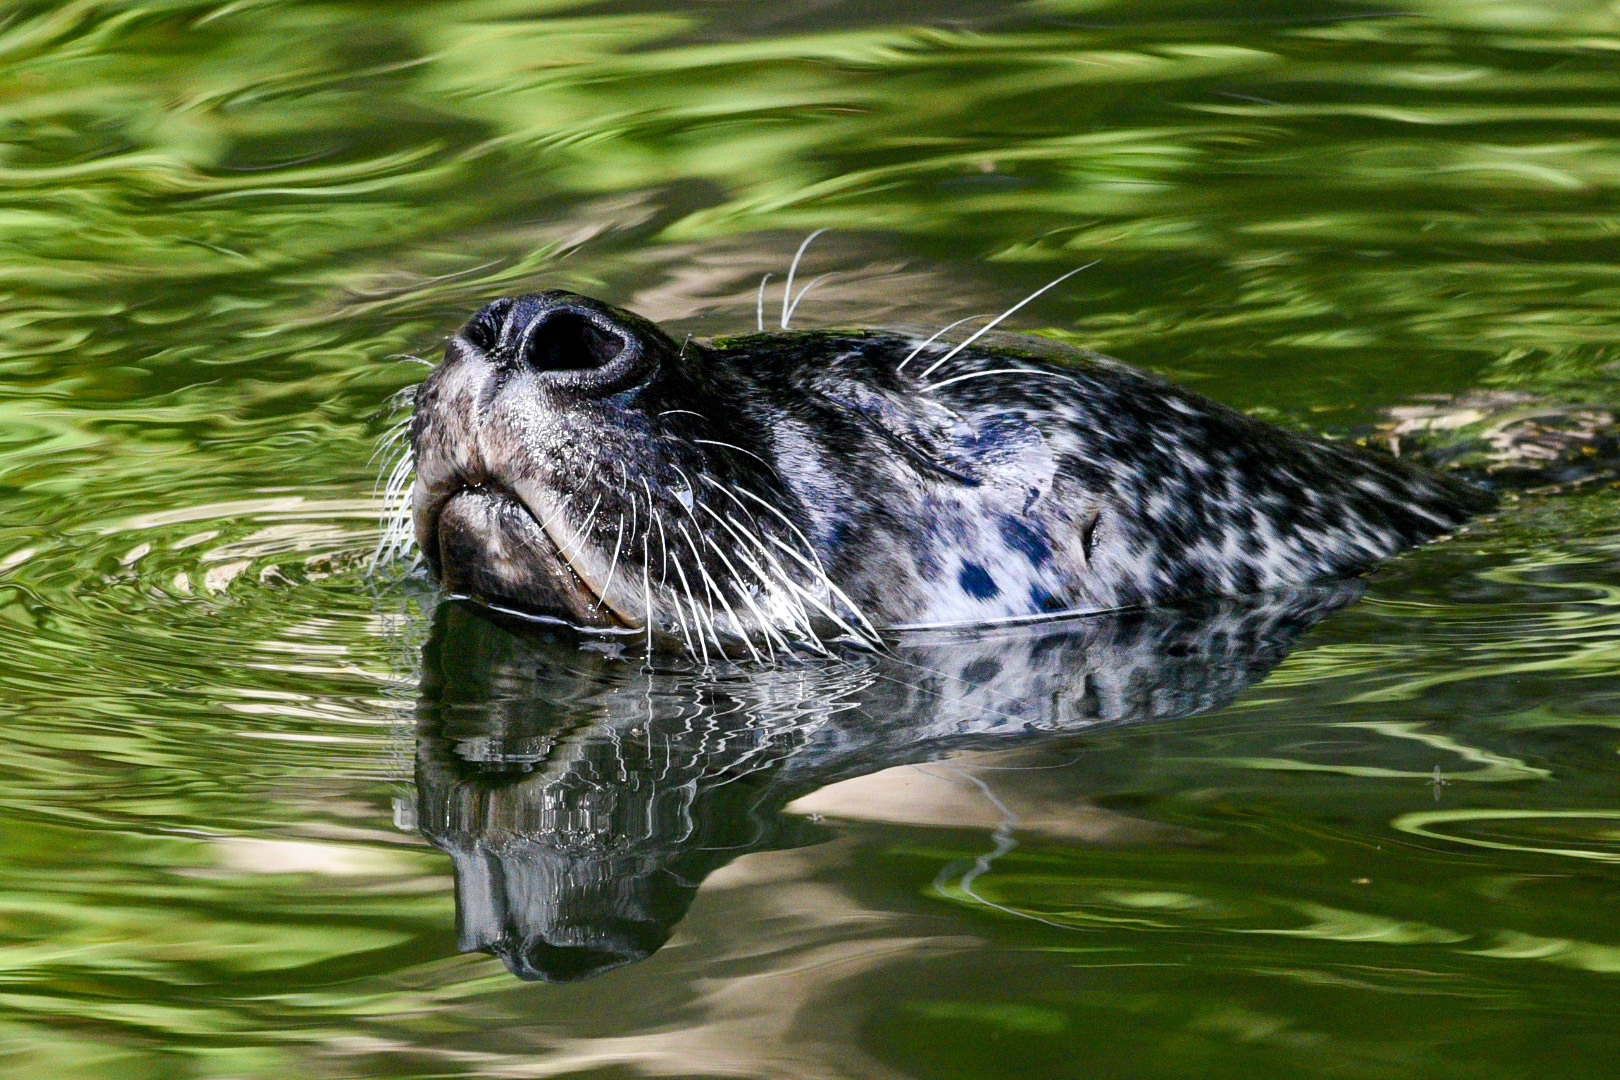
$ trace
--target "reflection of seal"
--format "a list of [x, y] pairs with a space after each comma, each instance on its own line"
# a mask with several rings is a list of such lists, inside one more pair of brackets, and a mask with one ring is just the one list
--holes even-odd
[[678, 344], [645, 319], [569, 293], [552, 292], [495, 302], [469, 321], [419, 392], [413, 426], [415, 532], [427, 560], [449, 589], [495, 604], [602, 628], [636, 628], [705, 653], [719, 641], [741, 640], [756, 654], [838, 632], [868, 637], [879, 626], [975, 624], [1068, 611], [1116, 610], [1199, 596], [1234, 595], [1356, 574], [1395, 552], [1442, 535], [1492, 503], [1487, 493], [1391, 459], [1282, 430], [1098, 355], [1009, 335], [952, 345], [883, 331], [783, 332]]
[[560, 981], [586, 977], [648, 956], [666, 941], [708, 873], [746, 852], [804, 842], [812, 828], [779, 811], [794, 799], [838, 781], [965, 751], [1027, 747], [1102, 725], [1173, 719], [1222, 707], [1280, 663], [1304, 631], [1360, 594], [1357, 582], [1139, 612], [1061, 620], [971, 636], [941, 632], [913, 636], [890, 652], [791, 664], [730, 666], [630, 664], [539, 635], [510, 633], [454, 603], [441, 606], [423, 658], [417, 774], [420, 826], [455, 862], [461, 948], [493, 952], [522, 977]]

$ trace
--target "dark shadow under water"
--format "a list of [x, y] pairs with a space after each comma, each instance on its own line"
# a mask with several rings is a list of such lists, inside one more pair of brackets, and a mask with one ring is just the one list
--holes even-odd
[[814, 842], [825, 834], [801, 816], [781, 812], [793, 800], [838, 781], [964, 752], [1024, 747], [1094, 727], [1191, 716], [1220, 708], [1272, 671], [1309, 627], [1360, 597], [1360, 583], [1347, 582], [1269, 594], [982, 632], [911, 635], [887, 652], [716, 669], [660, 658], [649, 664], [557, 632], [499, 625], [462, 602], [441, 604], [423, 658], [416, 765], [419, 827], [454, 860], [460, 948], [492, 952], [521, 978], [563, 981], [585, 978], [649, 956], [667, 941], [709, 873], [748, 852]]

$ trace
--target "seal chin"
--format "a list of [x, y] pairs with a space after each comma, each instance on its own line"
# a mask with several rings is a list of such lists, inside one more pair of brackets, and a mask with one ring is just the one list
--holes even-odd
[[439, 504], [429, 529], [442, 583], [449, 590], [497, 607], [510, 608], [522, 613], [557, 618], [585, 628], [620, 628], [627, 624], [602, 600], [597, 589], [564, 557], [560, 548], [527, 505], [510, 492], [483, 486], [461, 488]]

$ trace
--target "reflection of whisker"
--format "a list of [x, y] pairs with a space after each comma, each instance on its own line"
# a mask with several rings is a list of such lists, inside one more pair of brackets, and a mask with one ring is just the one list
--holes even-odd
[[[1013, 831], [1020, 819], [980, 778], [941, 762], [937, 767], [947, 770], [975, 785], [1001, 816], [1002, 820], [992, 831], [993, 849], [975, 858], [971, 867], [959, 879], [957, 886], [964, 895], [985, 906], [1004, 913], [1038, 922], [1061, 929], [1074, 931], [1080, 928], [1009, 907], [983, 897], [974, 887], [979, 878], [990, 871], [995, 860], [1018, 847]], [[918, 771], [932, 775], [926, 766], [916, 765]]]

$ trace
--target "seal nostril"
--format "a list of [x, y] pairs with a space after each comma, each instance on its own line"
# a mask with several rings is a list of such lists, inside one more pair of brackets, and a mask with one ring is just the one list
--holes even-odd
[[[599, 397], [626, 391], [654, 375], [663, 359], [678, 356], [674, 344], [659, 328], [636, 315], [563, 290], [553, 290], [495, 300], [472, 317], [446, 346], [446, 360], [494, 367], [509, 373], [524, 371], [539, 378], [534, 382], [554, 392]], [[498, 389], [503, 379], [489, 384]]]
[[579, 313], [563, 310], [550, 313], [532, 329], [520, 345], [519, 359], [533, 369], [540, 371], [586, 371], [606, 366], [621, 355], [628, 345], [625, 338], [614, 332], [603, 329]]
[[499, 299], [485, 306], [461, 329], [461, 337], [485, 354], [493, 352], [498, 346], [502, 328], [514, 304], [513, 299]]

